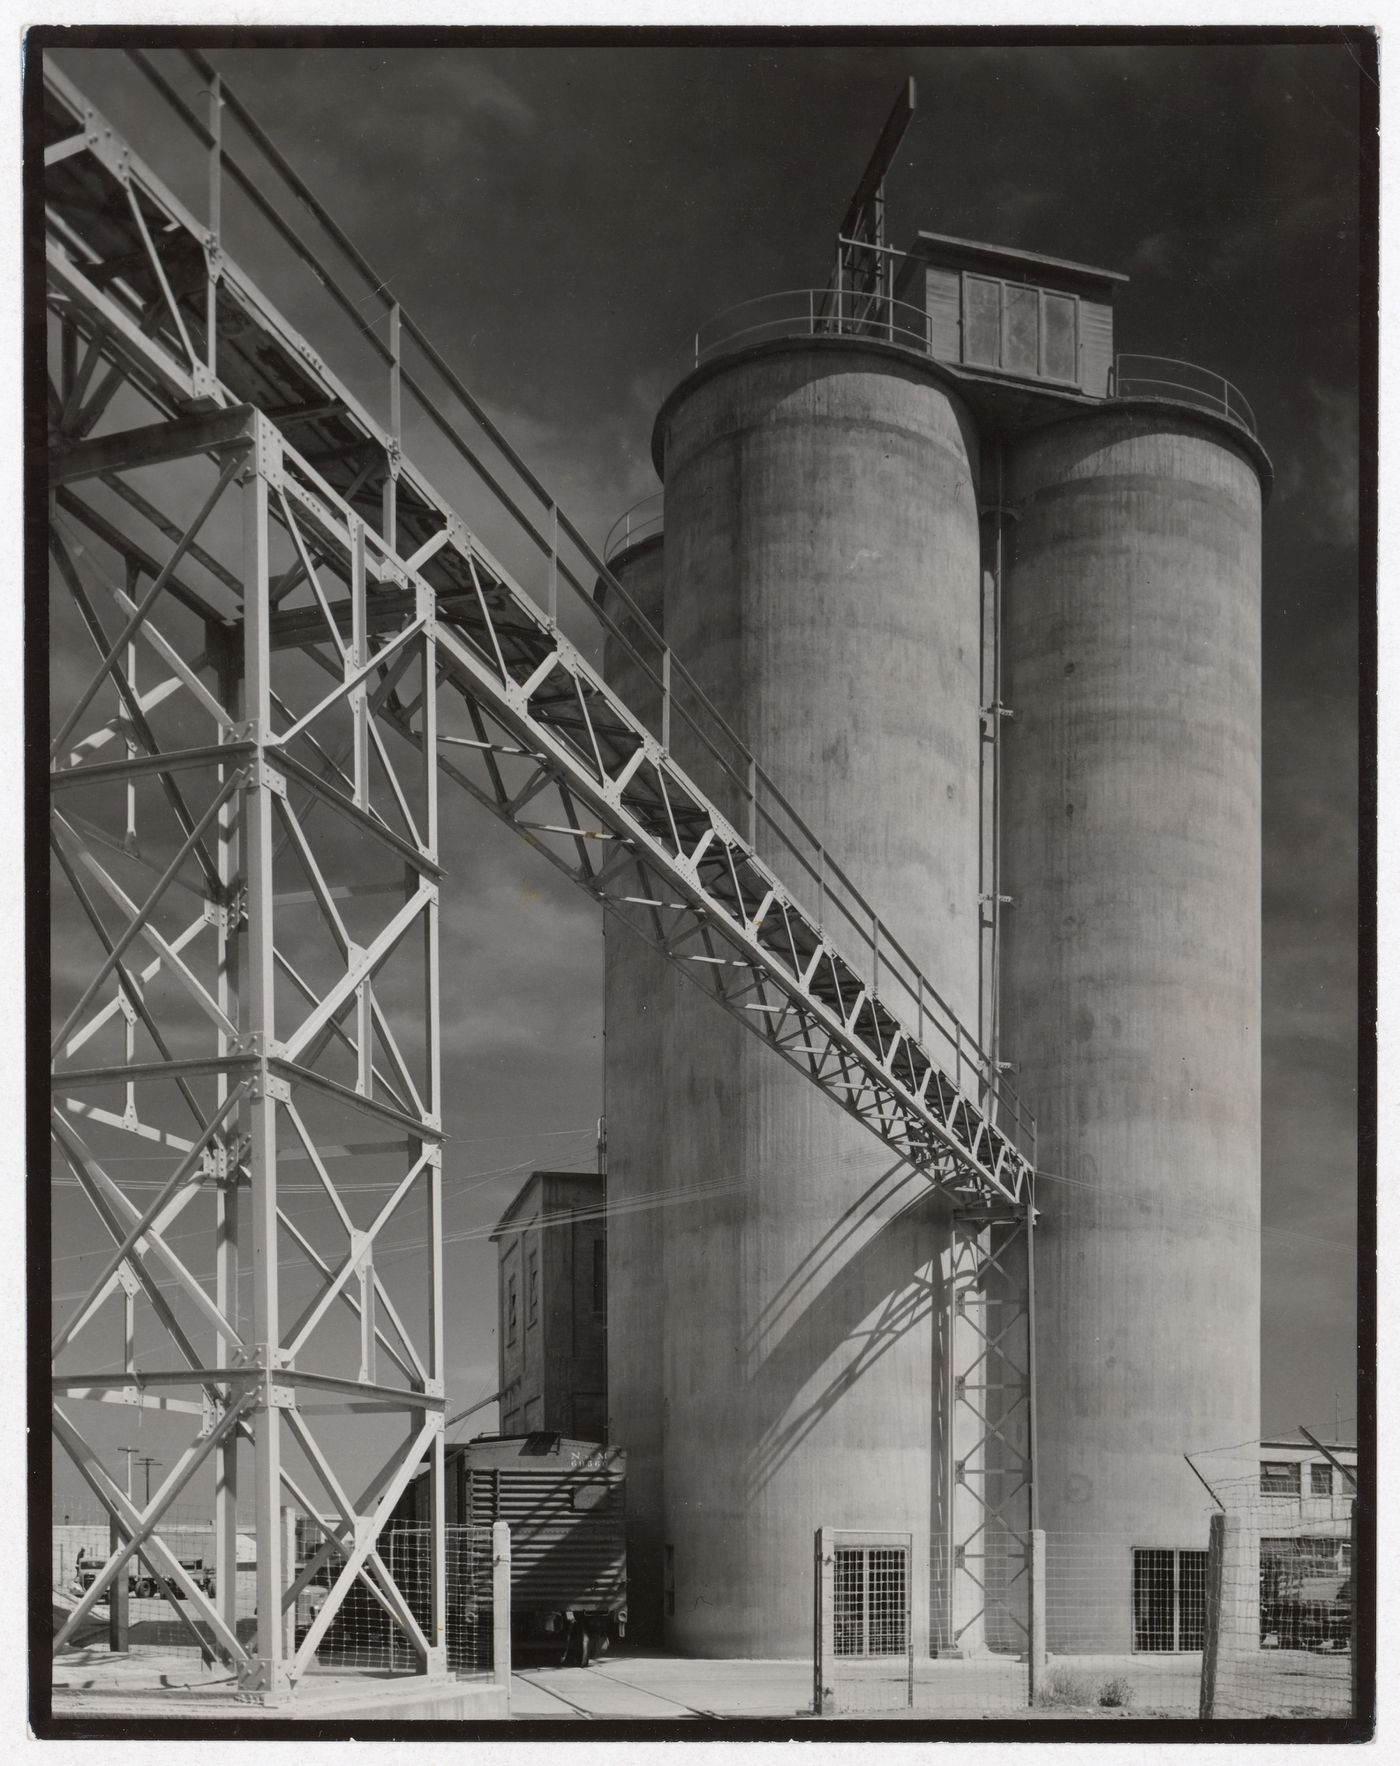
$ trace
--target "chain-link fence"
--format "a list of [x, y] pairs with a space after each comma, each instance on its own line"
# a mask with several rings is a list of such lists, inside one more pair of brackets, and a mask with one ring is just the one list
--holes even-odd
[[1356, 1626], [1354, 1622], [1353, 1567], [1356, 1522], [1354, 1504], [1328, 1503], [1325, 1512], [1308, 1512], [1304, 1504], [1276, 1503], [1265, 1497], [1249, 1505], [1228, 1508], [1212, 1517], [1206, 1578], [1205, 1637], [1200, 1710], [1202, 1718], [1349, 1717], [1356, 1712]]
[[[113, 1576], [106, 1572], [122, 1549], [102, 1512], [70, 1508], [52, 1524], [53, 1630], [67, 1648], [107, 1647], [124, 1651], [213, 1657], [214, 1635], [197, 1599], [152, 1568], [151, 1554], [137, 1553]], [[420, 1662], [405, 1626], [390, 1613], [397, 1593], [424, 1634], [431, 1632], [430, 1539], [427, 1526], [392, 1521], [380, 1536], [377, 1553], [394, 1585], [378, 1584], [373, 1565], [354, 1579], [321, 1632], [306, 1671], [413, 1673]], [[462, 1677], [509, 1673], [508, 1612], [498, 1614], [492, 1584], [508, 1589], [508, 1559], [503, 1584], [491, 1527], [453, 1526], [445, 1528], [447, 1669]], [[257, 1546], [249, 1523], [236, 1529], [236, 1547], [221, 1590], [212, 1517], [189, 1512], [164, 1515], [155, 1534], [179, 1562], [193, 1586], [233, 1628], [240, 1642], [252, 1644], [258, 1631]], [[339, 1582], [346, 1558], [334, 1547], [317, 1563], [327, 1539], [321, 1529], [289, 1509], [284, 1511], [284, 1586], [297, 1594], [284, 1603], [285, 1653], [300, 1649]]]

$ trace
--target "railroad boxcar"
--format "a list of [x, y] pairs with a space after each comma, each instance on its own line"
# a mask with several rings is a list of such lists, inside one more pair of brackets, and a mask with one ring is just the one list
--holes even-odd
[[[511, 1528], [512, 1641], [523, 1650], [557, 1649], [564, 1661], [584, 1665], [626, 1632], [625, 1450], [542, 1431], [515, 1435], [483, 1435], [445, 1450], [445, 1524], [484, 1530], [500, 1519]], [[427, 1522], [427, 1478], [420, 1472], [406, 1493], [391, 1525], [424, 1527]], [[449, 1606], [454, 1577], [449, 1572]]]

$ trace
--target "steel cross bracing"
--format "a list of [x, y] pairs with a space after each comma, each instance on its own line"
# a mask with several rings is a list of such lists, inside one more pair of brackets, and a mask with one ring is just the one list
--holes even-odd
[[958, 1654], [998, 1647], [1022, 1649], [1029, 1643], [1030, 1530], [1036, 1523], [1034, 1502], [1033, 1223], [1030, 1214], [968, 1209], [955, 1213], [945, 1281], [949, 1302], [943, 1332], [944, 1405], [943, 1542], [935, 1557], [940, 1569], [941, 1610], [935, 1613], [942, 1649]]
[[[236, 1666], [245, 1685], [277, 1697], [305, 1672], [346, 1593], [359, 1575], [432, 1673], [446, 1674], [444, 1581], [411, 1604], [378, 1551], [378, 1531], [427, 1454], [441, 1548], [443, 1358], [436, 768], [423, 764], [436, 732], [433, 594], [410, 587], [397, 560], [327, 488], [304, 478], [266, 418], [238, 408], [54, 449], [51, 559], [91, 642], [94, 663], [53, 706], [53, 858], [92, 937], [65, 966], [54, 1044], [54, 1136], [62, 1156], [113, 1247], [54, 1339], [55, 1434], [125, 1539], [61, 1629], [55, 1647], [76, 1632], [138, 1549], [194, 1640]], [[69, 1412], [74, 1400], [128, 1403], [189, 1417], [190, 1442], [147, 1505], [126, 1499]], [[140, 481], [155, 460], [169, 469], [179, 532], [99, 544], [74, 487], [97, 474]], [[162, 1541], [159, 1523], [208, 1463], [214, 1463], [218, 1560], [212, 1599]], [[73, 1347], [113, 1300], [147, 1299], [179, 1366], [147, 1367], [128, 1321], [120, 1372], [73, 1360]], [[235, 1531], [240, 1437], [253, 1444], [257, 1551], [257, 1637], [238, 1634]], [[428, 1224], [428, 1280], [408, 1297], [375, 1268], [380, 1238], [420, 1210]], [[312, 1417], [362, 1414], [381, 1461], [369, 1479], [348, 1487]], [[279, 591], [300, 567], [323, 625], [315, 647], [280, 651], [275, 635]], [[123, 1135], [178, 1159], [151, 1197], [134, 1200], [104, 1147]], [[303, 1566], [279, 1562], [281, 1505], [295, 1506], [324, 1541]], [[312, 1173], [335, 1218], [303, 1219], [278, 1182], [289, 1161]], [[293, 1631], [298, 1596], [328, 1564], [339, 1570], [306, 1635]], [[215, 1254], [214, 1286], [174, 1247], [203, 1216]], [[195, 589], [185, 561], [220, 528], [238, 572], [212, 559]], [[387, 588], [398, 610], [392, 632], [369, 609]], [[251, 1259], [251, 1304], [238, 1291], [242, 1259]], [[399, 724], [386, 727], [381, 708], [393, 697]]]
[[[730, 1008], [764, 1020], [761, 1031], [907, 1156], [960, 1191], [1021, 1202], [1029, 1198], [1030, 1159], [996, 1126], [979, 1093], [989, 1085], [970, 1037], [946, 1055], [927, 1053], [928, 1026], [896, 1018], [865, 966], [848, 962], [824, 925], [755, 853], [757, 828], [741, 836], [608, 688], [549, 616], [525, 595], [406, 461], [398, 461], [396, 518], [403, 564], [436, 592], [444, 634], [440, 667], [473, 726], [446, 767], [557, 859], [592, 893], [608, 901], [657, 903], [653, 934], [659, 946], [683, 962], [740, 968], [740, 976], [715, 976], [711, 988]], [[114, 263], [131, 279], [166, 253], [190, 271], [215, 255], [202, 228], [56, 74], [52, 86], [81, 123], [85, 151], [66, 152], [55, 170], [126, 184], [124, 205], [88, 190], [54, 216], [48, 253], [55, 295], [91, 353], [93, 331], [125, 355], [127, 366], [170, 409], [231, 401], [279, 382], [299, 415], [331, 406], [371, 441], [377, 426], [235, 266], [219, 257], [213, 295], [186, 275], [185, 304], [167, 299], [172, 274], [148, 271], [152, 287], [131, 292], [110, 273]], [[275, 647], [314, 642], [318, 609], [311, 607], [276, 618], [270, 638]], [[75, 250], [78, 215], [106, 256], [85, 271]], [[220, 377], [212, 379], [204, 359], [215, 354], [197, 314], [215, 309]], [[402, 606], [378, 596], [369, 617], [393, 628]], [[561, 820], [540, 822], [538, 798], [552, 791]], [[464, 772], [465, 741], [484, 759], [475, 777]], [[623, 848], [600, 864], [588, 844], [600, 840]], [[95, 442], [88, 472], [101, 472], [104, 448]], [[129, 224], [147, 206], [162, 225]], [[224, 333], [240, 338], [240, 354], [225, 347]], [[581, 808], [606, 825], [584, 827]]]
[[[639, 930], [731, 1012], [962, 1203], [1030, 1209], [1031, 1162], [994, 1118], [997, 1081], [966, 1036], [930, 1007], [897, 1016], [880, 992], [878, 921], [870, 967], [849, 962], [823, 922], [760, 856], [757, 793], [741, 834], [669, 753], [669, 696], [658, 741], [485, 549], [365, 410], [220, 248], [217, 227], [203, 228], [60, 75], [46, 72], [52, 560], [93, 651], [95, 672], [55, 700], [55, 861], [98, 950], [87, 972], [54, 992], [66, 1017], [55, 1040], [57, 1145], [113, 1244], [106, 1270], [57, 1336], [55, 1431], [127, 1539], [204, 1625], [203, 1642], [274, 1696], [305, 1671], [351, 1580], [361, 1572], [430, 1671], [442, 1665], [441, 1504], [428, 1608], [411, 1610], [375, 1548], [378, 1529], [426, 1450], [440, 1485], [442, 1407], [436, 793], [439, 774], [459, 783], [608, 907], [648, 910]], [[158, 1520], [207, 1461], [215, 1465], [220, 1570], [233, 1563], [238, 1442], [255, 1445], [259, 1598], [256, 1642], [238, 1638], [228, 1573], [210, 1604], [158, 1541]], [[63, 1406], [79, 1396], [187, 1413], [199, 1432], [147, 1508], [125, 1499]], [[411, 1419], [377, 1474], [352, 1495], [310, 1429], [308, 1396], [335, 1408]], [[427, 1206], [430, 1279], [417, 1335], [374, 1266], [375, 1238], [411, 1194]], [[97, 1127], [179, 1155], [155, 1202], [133, 1203], [90, 1142]], [[316, 1247], [279, 1194], [278, 1170], [292, 1155], [312, 1167], [347, 1240], [334, 1256]], [[73, 1341], [120, 1291], [127, 1353], [120, 1376], [64, 1366]], [[197, 1198], [213, 1199], [216, 1269], [212, 1295], [163, 1235]], [[287, 1497], [325, 1533], [325, 1546], [295, 1578], [278, 1561], [277, 1506]], [[183, 1367], [158, 1374], [138, 1369], [131, 1303], [144, 1295]], [[302, 1585], [337, 1558], [344, 1567], [319, 1617], [298, 1646], [284, 1623]], [[337, 1314], [354, 1324], [350, 1372], [317, 1371], [311, 1344]], [[284, 1325], [278, 1248], [289, 1242], [319, 1285]], [[326, 944], [312, 970], [283, 925], [290, 908], [306, 908]], [[375, 1209], [330, 1167], [369, 1156], [382, 1180]], [[251, 1231], [252, 1315], [238, 1312], [238, 1262]], [[423, 941], [416, 981], [388, 973], [409, 937]], [[329, 1508], [285, 1463], [288, 1439], [329, 1498]], [[379, 1134], [311, 1120], [309, 1097]], [[113, 1562], [65, 1629], [73, 1631], [121, 1567]], [[299, 423], [315, 441], [315, 464], [285, 433]], [[155, 1269], [165, 1270], [193, 1324], [167, 1299]], [[92, 1100], [120, 1089], [121, 1110]]]

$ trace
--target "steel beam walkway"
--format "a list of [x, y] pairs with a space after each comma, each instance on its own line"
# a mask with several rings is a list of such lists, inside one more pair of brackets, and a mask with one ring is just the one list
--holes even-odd
[[[360, 1574], [431, 1674], [443, 1672], [442, 1505], [428, 1606], [413, 1607], [377, 1552], [378, 1531], [425, 1451], [440, 1494], [443, 1410], [437, 791], [444, 777], [475, 798], [656, 948], [980, 1223], [1022, 1223], [1032, 1215], [1033, 1129], [989, 1061], [516, 455], [507, 460], [548, 512], [526, 526], [548, 572], [538, 601], [480, 541], [400, 446], [405, 395], [466, 454], [437, 396], [404, 365], [404, 337], [503, 450], [504, 440], [389, 295], [386, 423], [381, 422], [223, 251], [221, 198], [236, 188], [305, 263], [311, 250], [222, 144], [226, 107], [358, 269], [368, 269], [201, 56], [191, 57], [212, 99], [205, 126], [150, 63], [147, 70], [209, 153], [209, 225], [201, 224], [59, 71], [45, 70], [45, 220], [50, 319], [50, 554], [97, 659], [96, 672], [54, 691], [55, 860], [101, 958], [57, 999], [55, 1141], [114, 1245], [108, 1265], [56, 1336], [55, 1432], [127, 1542], [69, 1621], [71, 1632], [138, 1548], [203, 1648], [235, 1663], [246, 1685], [278, 1699], [304, 1674], [349, 1585]], [[124, 1497], [64, 1405], [78, 1398], [185, 1411], [199, 1427], [187, 1453], [144, 1509]], [[207, 1459], [216, 1465], [221, 1575], [211, 1602], [159, 1541], [159, 1519]], [[422, 1320], [401, 1317], [374, 1267], [375, 1238], [409, 1195], [427, 1202], [429, 1285]], [[336, 1408], [409, 1419], [375, 1478], [352, 1494], [306, 1417]], [[259, 1606], [255, 1640], [238, 1636], [232, 1570], [239, 1439], [256, 1447]], [[91, 1123], [182, 1155], [154, 1203], [138, 1208], [90, 1146]], [[278, 1180], [290, 1134], [338, 1213], [347, 1243], [334, 1257], [311, 1244]], [[198, 1196], [214, 1198], [218, 1275], [211, 1295], [162, 1234]], [[646, 729], [580, 647], [606, 634], [656, 688], [661, 728]], [[69, 1345], [110, 1300], [125, 1306], [126, 1364], [117, 1376], [68, 1367]], [[329, 1162], [365, 1151], [395, 1160], [389, 1198], [369, 1219]], [[149, 1300], [183, 1366], [174, 1374], [139, 1371], [131, 1315], [138, 1294]], [[289, 1496], [324, 1538], [302, 1573], [279, 1561], [278, 1503]], [[279, 1250], [290, 1239], [321, 1286], [293, 1324], [282, 1320]], [[344, 1567], [310, 1633], [297, 1642], [284, 1615], [333, 1555]], [[329, 1318], [349, 1312], [357, 1336], [359, 1372], [338, 1373], [309, 1346]], [[252, 1319], [238, 1319], [239, 1238], [251, 1227]], [[326, 949], [304, 963], [297, 909], [308, 908]], [[314, 1471], [333, 1512], [288, 1468], [283, 1441]], [[466, 455], [491, 495], [522, 516], [500, 475]], [[129, 878], [144, 854], [157, 880], [139, 906]], [[178, 1319], [155, 1271], [168, 1271], [194, 1324]], [[318, 266], [316, 275], [341, 310], [355, 305]], [[157, 659], [159, 680], [137, 682], [137, 657]], [[193, 918], [173, 915], [179, 890], [195, 896]], [[393, 969], [414, 942], [413, 980]], [[122, 1110], [96, 1101], [120, 1086]]]

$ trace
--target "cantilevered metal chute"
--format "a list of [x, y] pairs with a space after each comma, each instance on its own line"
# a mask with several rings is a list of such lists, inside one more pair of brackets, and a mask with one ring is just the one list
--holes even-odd
[[[979, 1048], [552, 502], [536, 541], [550, 568], [542, 605], [524, 591], [374, 417], [221, 248], [217, 191], [232, 176], [217, 117], [231, 95], [215, 81], [210, 119], [211, 225], [199, 223], [60, 73], [47, 68], [46, 236], [51, 322], [51, 550], [59, 584], [93, 656], [87, 675], [55, 684], [54, 857], [72, 906], [94, 938], [86, 967], [56, 976], [55, 1141], [114, 1249], [55, 1341], [56, 1435], [123, 1535], [122, 1559], [140, 1550], [188, 1627], [270, 1697], [302, 1676], [357, 1575], [432, 1673], [444, 1671], [442, 1187], [438, 959], [438, 780], [461, 786], [607, 907], [648, 910], [626, 920], [741, 1021], [960, 1203], [1022, 1214], [1031, 1206], [1033, 1128]], [[137, 1404], [190, 1418], [189, 1449], [147, 1506], [125, 1499], [68, 1409], [77, 1400]], [[435, 1494], [430, 1596], [411, 1605], [378, 1551], [379, 1530], [425, 1453]], [[560, 622], [561, 581], [592, 624], [627, 643], [661, 692], [661, 730], [648, 730], [608, 687]], [[204, 1597], [159, 1542], [160, 1518], [206, 1464], [216, 1467], [217, 1593]], [[239, 1442], [255, 1449], [259, 1619], [254, 1643], [239, 1640], [232, 1601]], [[426, 1208], [428, 1273], [414, 1317], [374, 1263], [376, 1239], [411, 1197]], [[321, 1411], [367, 1417], [387, 1442], [379, 1469], [357, 1487], [307, 1419]], [[103, 1149], [115, 1139], [181, 1156], [152, 1204], [132, 1200]], [[317, 1244], [278, 1173], [291, 1156], [310, 1169], [334, 1212], [342, 1242]], [[74, 1363], [74, 1343], [119, 1304], [125, 1320], [121, 1373]], [[166, 1229], [206, 1212], [216, 1258], [213, 1290], [173, 1250]], [[136, 1298], [146, 1299], [180, 1365], [157, 1374], [141, 1367], [132, 1320]], [[289, 1500], [325, 1540], [303, 1569], [280, 1562], [279, 1507]], [[285, 1621], [303, 1587], [334, 1561], [332, 1594], [299, 1644]], [[394, 302], [386, 358], [391, 422], [397, 424], [408, 322]], [[604, 601], [563, 562], [561, 534], [608, 585]], [[65, 1628], [72, 1632], [122, 1567], [113, 1560]], [[292, 1314], [286, 1252], [311, 1290]], [[238, 1301], [239, 1263], [251, 1256], [252, 1306]], [[673, 724], [695, 761], [686, 771], [673, 758]]]
[[872, 335], [892, 325], [894, 265], [897, 254], [889, 248], [886, 236], [886, 178], [917, 111], [917, 87], [911, 75], [898, 91], [875, 146], [838, 226], [833, 269], [821, 310], [822, 315], [834, 314], [842, 331], [860, 333], [868, 326]]

